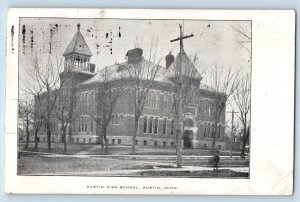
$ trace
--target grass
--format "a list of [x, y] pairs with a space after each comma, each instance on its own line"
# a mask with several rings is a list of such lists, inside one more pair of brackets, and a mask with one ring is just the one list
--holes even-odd
[[232, 170], [226, 169], [222, 169], [224, 170], [212, 171], [149, 171], [141, 172], [141, 175], [146, 177], [147, 176], [166, 176], [164, 177], [171, 176], [189, 177], [193, 177], [212, 178], [216, 177], [219, 178], [247, 178], [249, 177], [249, 173], [230, 171]]
[[[64, 152], [63, 143], [52, 143], [52, 149], [50, 150], [47, 149], [47, 143], [39, 143], [38, 149], [34, 149], [34, 143], [30, 143], [28, 149], [24, 149], [24, 144], [19, 145], [20, 150], [23, 150], [37, 152], [51, 153], [60, 154], [76, 154], [99, 155], [104, 155], [105, 153], [104, 149], [98, 144], [68, 144], [67, 148], [67, 152]], [[136, 154], [139, 155], [176, 155], [176, 151], [175, 148], [169, 147], [140, 146], [136, 146]], [[131, 155], [131, 145], [109, 145], [109, 154], [116, 154]], [[204, 149], [183, 149], [182, 154], [185, 155], [195, 156], [202, 155], [210, 155], [210, 150]], [[230, 151], [221, 150], [219, 155], [230, 155]], [[239, 152], [235, 152], [235, 155], [239, 155]]]

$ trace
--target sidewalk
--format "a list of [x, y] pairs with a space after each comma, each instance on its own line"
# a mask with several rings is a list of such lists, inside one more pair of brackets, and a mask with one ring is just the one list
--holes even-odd
[[[22, 153], [28, 153], [40, 155], [40, 156], [49, 158], [56, 157], [65, 158], [63, 157], [84, 158], [114, 158], [126, 160], [127, 159], [141, 160], [145, 159], [152, 160], [156, 159], [163, 160], [176, 160], [177, 156], [175, 155], [146, 155], [142, 154], [130, 155], [129, 154], [123, 155], [116, 154], [112, 155], [94, 155], [78, 153], [76, 154], [58, 154], [41, 152], [23, 151], [19, 151]], [[187, 160], [202, 160], [209, 159], [213, 156], [209, 155], [184, 155], [183, 154], [182, 159]], [[240, 159], [240, 156], [232, 156], [232, 158], [229, 157], [231, 156], [220, 156], [221, 159], [228, 160], [237, 158]], [[245, 160], [249, 160], [249, 156], [246, 156]]]
[[[155, 172], [155, 171], [159, 172], [164, 171], [175, 172], [186, 171], [190, 172], [201, 171], [213, 171], [213, 168], [207, 167], [184, 166], [181, 168], [167, 168], [155, 167], [152, 169], [140, 169], [120, 170], [111, 170], [99, 171], [79, 172], [69, 172], [49, 173], [36, 173], [32, 175], [48, 175], [53, 176], [62, 175], [73, 176], [71, 175], [78, 176], [140, 176], [137, 174], [145, 172]], [[223, 168], [219, 168], [219, 170], [229, 170], [237, 172], [249, 173], [249, 167], [221, 167]]]

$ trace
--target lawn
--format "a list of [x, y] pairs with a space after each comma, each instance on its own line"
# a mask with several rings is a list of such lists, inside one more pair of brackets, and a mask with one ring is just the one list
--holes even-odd
[[[39, 143], [38, 149], [34, 149], [34, 143], [31, 143], [26, 151], [43, 152], [47, 153], [68, 154], [81, 154], [96, 155], [100, 155], [105, 154], [104, 149], [98, 144], [68, 144], [67, 148], [67, 152], [64, 152], [63, 143], [52, 143], [51, 150], [47, 149], [47, 143]], [[136, 154], [139, 155], [176, 155], [176, 150], [172, 147], [165, 147], [143, 146], [136, 146]], [[116, 155], [120, 154], [127, 155], [131, 154], [131, 145], [109, 145], [109, 154], [116, 154]], [[183, 149], [182, 154], [185, 155], [197, 156], [200, 155], [210, 155], [210, 150], [206, 149]], [[219, 155], [230, 155], [230, 151], [226, 150], [221, 150]], [[20, 150], [24, 150], [24, 144], [20, 144], [19, 147]], [[239, 155], [239, 152], [235, 152], [234, 155]]]

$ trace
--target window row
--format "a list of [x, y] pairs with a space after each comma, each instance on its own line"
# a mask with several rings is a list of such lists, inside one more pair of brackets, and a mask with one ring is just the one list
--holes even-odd
[[[158, 134], [158, 124], [159, 118], [157, 117], [150, 117], [146, 116], [144, 117], [143, 126], [143, 132], [146, 133], [154, 134]], [[166, 134], [167, 130], [167, 118], [164, 118], [162, 121], [162, 134]], [[175, 124], [174, 119], [171, 120], [170, 134], [172, 135], [174, 134]]]
[[77, 100], [78, 104], [76, 105], [79, 105], [81, 107], [94, 106], [96, 102], [96, 92], [88, 92], [90, 93], [85, 92], [87, 93], [82, 93], [78, 94], [78, 96]]
[[159, 92], [150, 91], [152, 92], [149, 92], [146, 98], [145, 103], [145, 107], [156, 108], [160, 108], [165, 109], [169, 108], [170, 110], [172, 107], [174, 102], [173, 99], [173, 95], [166, 93], [163, 94]]
[[96, 126], [94, 119], [91, 117], [83, 117], [83, 116], [78, 120], [74, 122], [74, 131], [76, 127], [75, 123], [76, 124], [77, 123], [78, 128], [78, 132], [93, 132], [94, 128], [95, 124]]
[[215, 124], [213, 123], [204, 123], [204, 130], [203, 137], [212, 137], [214, 132], [216, 132], [213, 130], [217, 129], [216, 134], [216, 138], [221, 138], [221, 134], [222, 126], [220, 125], [217, 126], [217, 128], [215, 128]]
[[118, 124], [122, 123], [123, 119], [123, 115], [121, 114], [115, 114], [111, 116], [110, 124]]

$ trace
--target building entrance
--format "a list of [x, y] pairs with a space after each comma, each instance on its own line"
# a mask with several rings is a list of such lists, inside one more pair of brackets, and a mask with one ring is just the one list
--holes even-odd
[[185, 130], [184, 133], [183, 138], [184, 148], [191, 148], [192, 146], [193, 131], [189, 130]]

